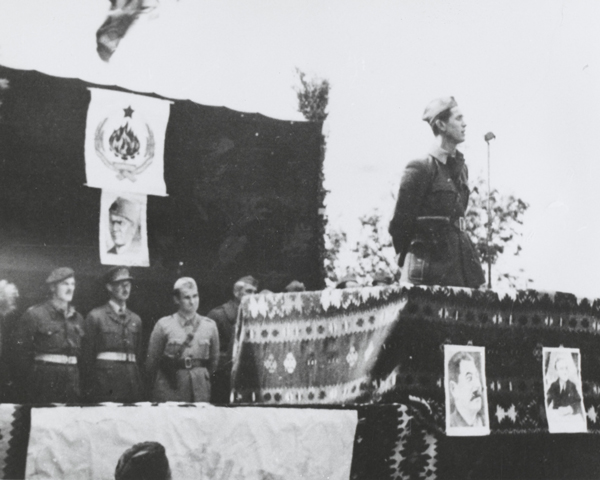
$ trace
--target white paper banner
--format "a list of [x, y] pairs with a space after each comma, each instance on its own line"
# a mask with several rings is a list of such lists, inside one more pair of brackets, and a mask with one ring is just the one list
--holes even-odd
[[31, 429], [27, 460], [26, 478], [31, 479], [53, 478], [72, 479], [103, 479], [114, 478], [115, 466], [124, 451], [139, 442], [152, 441], [161, 443], [165, 448], [173, 479], [220, 480], [304, 480], [311, 479], [349, 480], [357, 416], [356, 411], [273, 408], [225, 408], [202, 404], [191, 407], [163, 404], [159, 406], [123, 406], [33, 408], [31, 414]]
[[167, 195], [164, 179], [164, 143], [171, 102], [144, 96], [108, 90], [90, 88], [91, 100], [87, 116], [85, 148], [87, 186], [122, 192], [130, 192], [162, 196]]
[[147, 196], [130, 193], [126, 194], [102, 190], [100, 209], [99, 234], [100, 259], [103, 265], [150, 266], [147, 238], [147, 223], [146, 219], [147, 203]]

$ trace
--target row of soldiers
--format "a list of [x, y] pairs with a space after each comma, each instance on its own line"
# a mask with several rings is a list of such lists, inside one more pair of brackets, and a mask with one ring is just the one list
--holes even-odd
[[[198, 314], [199, 296], [196, 282], [191, 277], [182, 277], [174, 283], [173, 296], [177, 309], [175, 313], [158, 320], [151, 334], [146, 357], [142, 357], [142, 322], [139, 316], [127, 308], [133, 280], [127, 267], [113, 267], [103, 279], [110, 298], [106, 304], [94, 309], [84, 318], [71, 305], [76, 286], [74, 271], [66, 266], [53, 270], [46, 280], [50, 295], [47, 301], [29, 308], [15, 326], [11, 342], [14, 376], [28, 403], [137, 402], [146, 400], [161, 401], [229, 403], [233, 337], [239, 305], [243, 296], [257, 292], [257, 281], [249, 275], [235, 282], [232, 300], [208, 313], [206, 317]], [[149, 385], [150, 395], [146, 394], [145, 385]]]

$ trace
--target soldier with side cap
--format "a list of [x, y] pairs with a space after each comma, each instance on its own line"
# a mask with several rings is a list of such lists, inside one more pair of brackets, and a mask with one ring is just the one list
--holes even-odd
[[241, 278], [235, 282], [233, 289], [233, 298], [224, 304], [215, 308], [206, 315], [215, 321], [218, 328], [220, 343], [220, 356], [219, 367], [215, 375], [213, 386], [213, 403], [226, 404], [230, 401], [232, 357], [235, 329], [241, 300], [244, 296], [257, 293], [258, 287], [258, 281], [253, 277], [249, 275]]
[[216, 369], [219, 359], [219, 337], [217, 327], [214, 321], [196, 313], [199, 306], [199, 295], [196, 283], [192, 278], [182, 277], [176, 281], [173, 290], [174, 299], [179, 309], [175, 314], [160, 319], [156, 324], [151, 335], [148, 350], [146, 366], [149, 377], [153, 382], [152, 400], [159, 402], [173, 401], [184, 402], [209, 402], [211, 397], [211, 376]]
[[104, 277], [104, 283], [109, 295], [108, 303], [89, 312], [85, 320], [86, 340], [85, 351], [89, 358], [90, 373], [87, 384], [89, 399], [95, 402], [116, 402], [133, 403], [143, 400], [143, 385], [141, 373], [142, 359], [142, 322], [139, 316], [127, 308], [127, 301], [130, 297], [133, 279], [127, 267], [120, 266], [110, 269]]
[[469, 200], [468, 173], [463, 154], [457, 150], [457, 146], [464, 141], [466, 124], [462, 113], [453, 96], [434, 99], [426, 108], [422, 118], [432, 127], [436, 142], [427, 155], [408, 164], [402, 177], [394, 215], [389, 227], [395, 249], [399, 256], [399, 265], [402, 269], [401, 281], [414, 284], [479, 288], [485, 281], [478, 255], [465, 228], [465, 214]]
[[24, 314], [16, 326], [14, 334], [15, 369], [22, 391], [26, 392], [26, 401], [32, 403], [77, 403], [81, 401], [80, 374], [82, 355], [82, 346], [84, 335], [83, 318], [71, 305], [75, 288], [75, 274], [71, 268], [63, 267], [53, 270], [46, 280], [51, 296], [46, 302], [29, 308]]

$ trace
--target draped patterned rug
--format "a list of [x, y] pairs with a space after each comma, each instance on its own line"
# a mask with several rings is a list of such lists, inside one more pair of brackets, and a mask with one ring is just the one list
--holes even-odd
[[6, 404], [0, 404], [0, 479], [17, 479], [24, 478], [25, 470], [25, 455], [27, 448], [29, 436], [30, 414], [30, 408], [22, 405]]
[[233, 396], [235, 403], [284, 404], [332, 404], [368, 402], [405, 403], [423, 406], [421, 418], [440, 433], [444, 431], [443, 345], [448, 344], [484, 346], [486, 350], [486, 371], [491, 430], [497, 433], [530, 433], [547, 431], [542, 374], [542, 347], [567, 347], [580, 349], [584, 399], [589, 431], [600, 433], [600, 302], [577, 298], [571, 294], [523, 291], [512, 297], [501, 297], [495, 292], [455, 288], [391, 286], [355, 289], [252, 296], [244, 300], [241, 307], [234, 355]]

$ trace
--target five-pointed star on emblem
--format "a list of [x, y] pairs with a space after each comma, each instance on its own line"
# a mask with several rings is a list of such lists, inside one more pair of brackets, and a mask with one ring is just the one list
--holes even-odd
[[131, 107], [132, 106], [130, 106], [125, 109], [124, 110], [123, 108], [125, 117], [133, 118], [132, 117], [132, 115], [134, 111]]

